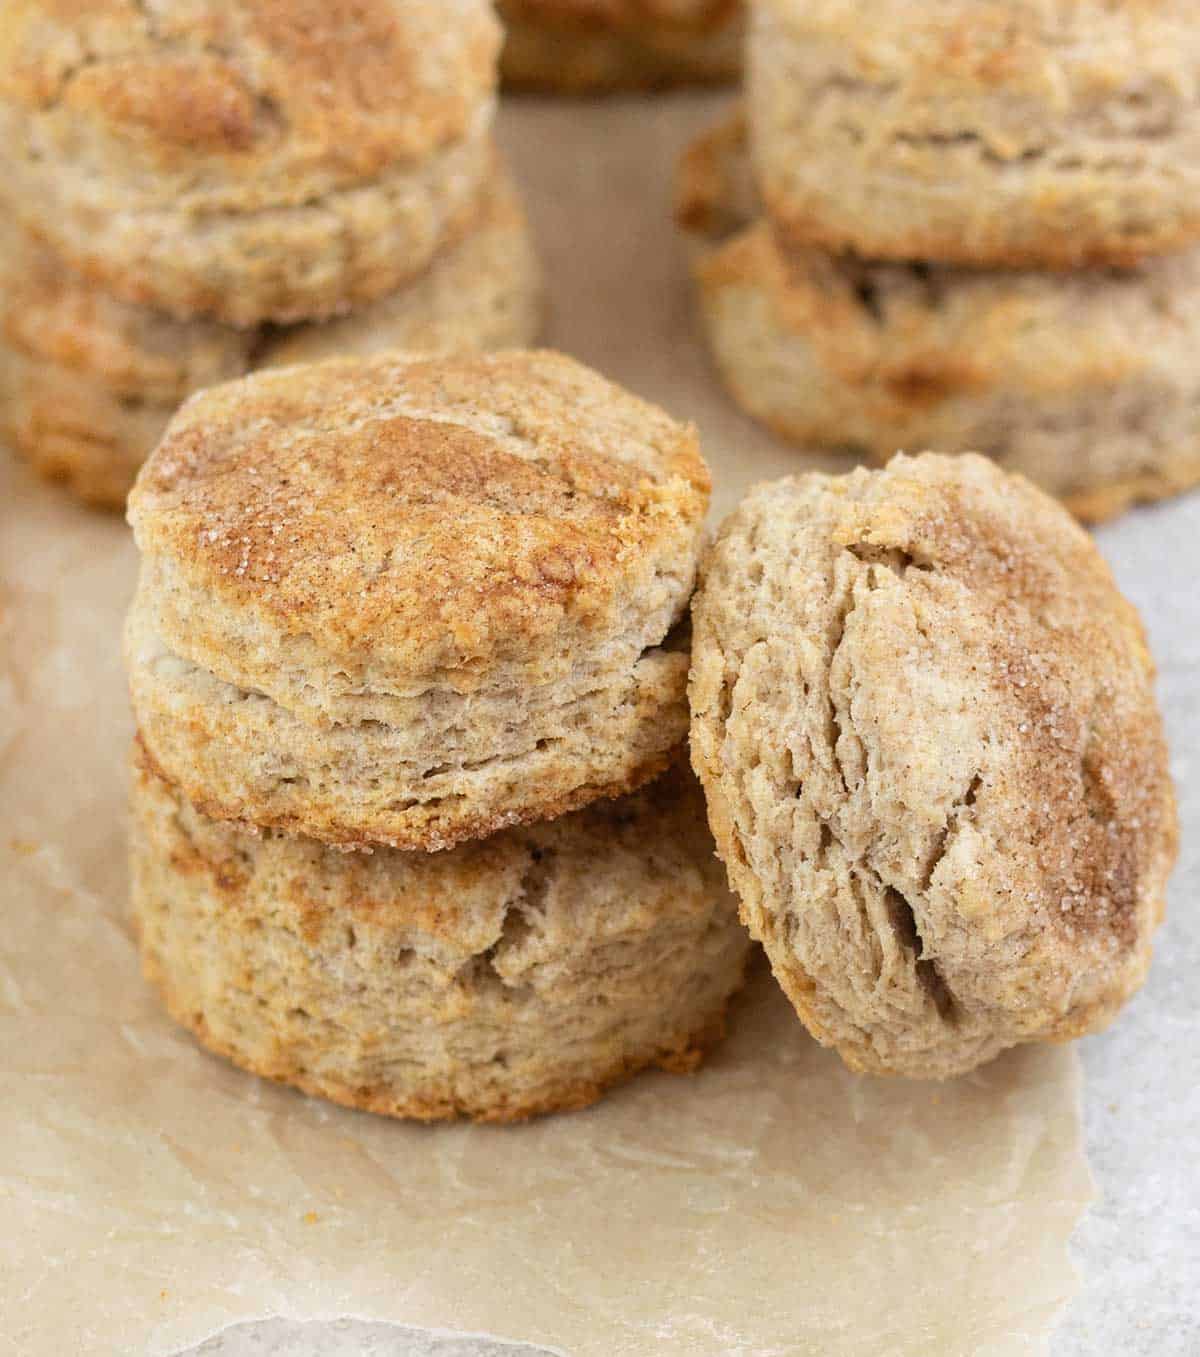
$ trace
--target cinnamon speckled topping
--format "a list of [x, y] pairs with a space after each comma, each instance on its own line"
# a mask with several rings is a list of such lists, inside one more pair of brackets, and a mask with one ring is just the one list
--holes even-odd
[[567, 622], [599, 629], [612, 622], [661, 569], [687, 573], [710, 486], [693, 431], [564, 357], [548, 353], [516, 353], [424, 361], [395, 356], [282, 369], [210, 390], [186, 404], [142, 474], [130, 500], [130, 519], [144, 554], [166, 559], [191, 590], [207, 592], [229, 609], [246, 608], [271, 629], [304, 635], [326, 654], [364, 646], [409, 672], [533, 644]]

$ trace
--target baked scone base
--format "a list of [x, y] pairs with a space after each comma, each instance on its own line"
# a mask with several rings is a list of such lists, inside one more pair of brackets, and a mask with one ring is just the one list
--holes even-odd
[[161, 991], [170, 1013], [209, 1047], [244, 1068], [347, 1105], [395, 1116], [430, 1120], [462, 1116], [502, 1122], [588, 1105], [612, 1084], [649, 1065], [680, 1072], [693, 1069], [722, 1032], [725, 1002], [740, 985], [749, 948], [704, 825], [702, 800], [692, 778], [679, 769], [636, 796], [444, 854], [342, 854], [305, 840], [243, 830], [208, 820], [138, 758], [134, 770], [133, 898], [145, 972]]

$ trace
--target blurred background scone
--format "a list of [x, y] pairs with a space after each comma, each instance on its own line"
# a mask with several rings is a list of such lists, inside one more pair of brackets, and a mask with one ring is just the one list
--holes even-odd
[[10, 209], [67, 262], [120, 297], [189, 318], [199, 312], [238, 326], [325, 316], [380, 297], [422, 270], [445, 241], [466, 226], [488, 171], [499, 29], [487, 0], [330, 0], [318, 7], [291, 7], [263, 0], [221, 0], [201, 6], [151, 6], [120, 0], [70, 7], [41, 0], [8, 0], [0, 29], [0, 126]]
[[500, 67], [507, 87], [576, 94], [730, 82], [740, 77], [744, 28], [742, 0], [498, 0], [497, 9], [507, 32]]
[[850, 449], [885, 463], [898, 448], [973, 448], [1034, 480], [1086, 520], [1103, 519], [1138, 502], [1175, 494], [1200, 482], [1200, 377], [1194, 357], [1200, 344], [1200, 250], [1192, 249], [1127, 270], [1086, 269], [1069, 272], [964, 268], [924, 262], [878, 263], [782, 243], [756, 201], [738, 121], [717, 128], [690, 150], [681, 170], [678, 215], [696, 243], [695, 274], [707, 337], [722, 377], [743, 409], [803, 447]]
[[721, 1034], [726, 1001], [739, 986], [750, 943], [711, 847], [698, 787], [681, 768], [632, 796], [436, 855], [378, 850], [371, 855], [338, 853], [310, 840], [267, 831], [259, 835], [205, 818], [138, 760], [133, 779], [133, 901], [145, 968], [174, 1016], [206, 1045], [246, 1068], [346, 1104], [395, 1116], [506, 1121], [590, 1104], [610, 1084], [651, 1063], [686, 1071]]
[[979, 457], [926, 455], [840, 478], [812, 474], [761, 486], [727, 520], [707, 561], [694, 608], [691, 753], [706, 793], [710, 822], [751, 933], [764, 943], [776, 975], [809, 1029], [857, 1070], [933, 1078], [960, 1074], [1017, 1042], [1068, 1039], [1103, 1026], [1143, 980], [1178, 843], [1175, 809], [1150, 660], [1139, 621], [1088, 535], [1039, 490]]
[[747, 86], [755, 160], [767, 206], [780, 232], [792, 242], [882, 259], [928, 258], [977, 265], [1073, 267], [1088, 264], [1126, 264], [1200, 240], [1200, 32], [1190, 0], [1138, 4], [1099, 0], [925, 0], [909, 5], [853, 3], [849, 0], [754, 0], [747, 52]]
[[44, 476], [64, 482], [85, 501], [110, 508], [122, 505], [140, 466], [159, 438], [178, 404], [196, 389], [243, 374], [249, 364], [256, 336], [203, 318], [185, 321], [121, 301], [91, 285], [21, 227], [7, 219], [0, 223], [0, 435]]
[[397, 355], [281, 369], [203, 392], [181, 410], [130, 496], [130, 517], [144, 560], [126, 640], [135, 712], [153, 764], [209, 815], [290, 829], [330, 842], [436, 849], [631, 789], [661, 771], [686, 735], [686, 653], [668, 640], [690, 598], [710, 485], [693, 430], [558, 354], [513, 353], [423, 360]]
[[427, 0], [333, 0], [314, 15], [260, 0], [228, 0], [171, 11], [115, 0], [78, 8], [19, 0], [0, 16], [0, 194], [6, 216], [0, 229], [0, 432], [39, 470], [98, 506], [121, 507], [137, 471], [180, 402], [194, 391], [255, 369], [344, 352], [475, 350], [535, 343], [542, 318], [542, 279], [519, 193], [491, 140], [499, 30], [485, 0], [433, 5]]
[[541, 269], [520, 195], [507, 168], [499, 162], [490, 178], [471, 228], [439, 253], [424, 272], [390, 294], [341, 318], [266, 332], [257, 366], [273, 366], [318, 360], [339, 355], [369, 355], [397, 348], [431, 353], [529, 347], [537, 341], [543, 323], [544, 293]]

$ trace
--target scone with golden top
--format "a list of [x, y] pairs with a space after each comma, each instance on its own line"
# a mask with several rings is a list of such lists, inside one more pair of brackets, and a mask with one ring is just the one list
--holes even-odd
[[201, 312], [238, 326], [330, 315], [384, 295], [423, 269], [439, 247], [466, 225], [490, 164], [489, 134], [500, 32], [487, 0], [327, 0], [319, 4], [263, 0], [193, 0], [168, 6], [128, 0], [7, 0], [0, 18], [0, 135], [7, 207], [70, 263], [120, 297], [188, 317]]
[[757, 487], [724, 525], [706, 564], [694, 608], [691, 748], [717, 843], [751, 932], [763, 942], [777, 977], [809, 1029], [857, 1070], [937, 1078], [966, 1071], [1016, 1043], [1073, 1038], [1105, 1025], [1143, 981], [1177, 846], [1177, 824], [1151, 664], [1140, 624], [1088, 535], [1043, 493], [980, 457], [922, 455], [840, 477], [811, 474]]
[[730, 82], [740, 76], [744, 33], [742, 0], [498, 0], [497, 8], [507, 33], [500, 68], [506, 85], [517, 88], [576, 94]]
[[758, 0], [753, 9], [747, 52], [747, 84], [756, 161], [770, 215], [791, 243], [880, 259], [926, 259], [982, 266], [1069, 268], [1084, 265], [1126, 265], [1200, 240], [1200, 29], [1191, 0], [926, 0], [913, 4], [863, 4], [855, 0]]
[[678, 769], [634, 795], [436, 855], [406, 853], [340, 854], [314, 841], [267, 831], [259, 836], [204, 816], [139, 760], [133, 774], [132, 901], [146, 973], [160, 988], [171, 1014], [209, 1047], [245, 1068], [345, 1104], [398, 1117], [506, 1121], [588, 1105], [609, 1085], [647, 1065], [690, 1071], [721, 1033], [726, 1001], [740, 985], [750, 939], [740, 924], [704, 821], [703, 800], [691, 776]]
[[537, 341], [543, 323], [544, 293], [541, 266], [520, 196], [508, 170], [501, 164], [494, 170], [481, 201], [479, 215], [463, 235], [440, 252], [425, 271], [390, 294], [341, 318], [274, 331], [266, 336], [255, 366], [278, 366], [344, 355], [372, 355], [396, 348], [431, 353], [529, 347]]
[[696, 245], [694, 269], [707, 338], [724, 381], [742, 408], [803, 448], [850, 448], [883, 463], [899, 447], [975, 448], [1062, 498], [1085, 521], [1105, 519], [1137, 503], [1173, 495], [1200, 483], [1200, 375], [1193, 357], [1200, 344], [1200, 247], [1122, 271], [1087, 269], [1072, 272], [971, 269], [920, 263], [879, 263], [781, 244], [755, 198], [739, 126], [724, 124], [691, 148], [681, 167], [677, 213]]
[[0, 221], [0, 437], [45, 476], [62, 482], [89, 504], [120, 509], [140, 466], [158, 441], [176, 408], [192, 391], [242, 375], [249, 367], [256, 336], [206, 320], [181, 321], [117, 299], [90, 284], [9, 218]]
[[667, 638], [684, 615], [692, 590], [710, 481], [693, 431], [571, 360], [551, 352], [422, 358], [397, 354], [272, 370], [204, 392], [183, 407], [130, 495], [130, 519], [144, 559], [126, 639], [134, 706], [148, 751], [156, 766], [208, 815], [283, 828], [347, 847], [379, 842], [431, 851], [628, 791], [661, 770], [687, 735], [686, 652]]

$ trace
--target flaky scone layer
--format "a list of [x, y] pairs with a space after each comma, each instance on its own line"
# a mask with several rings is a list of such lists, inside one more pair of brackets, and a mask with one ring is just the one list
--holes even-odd
[[856, 1069], [931, 1078], [961, 1073], [1021, 1041], [1068, 1039], [1104, 1026], [1143, 980], [1178, 844], [1175, 808], [1150, 659], [1139, 622], [1087, 534], [1039, 490], [979, 457], [925, 455], [839, 478], [813, 474], [761, 486], [727, 520], [707, 561], [694, 608], [691, 747], [718, 847], [752, 933], [763, 942], [780, 983], [811, 1030]]

